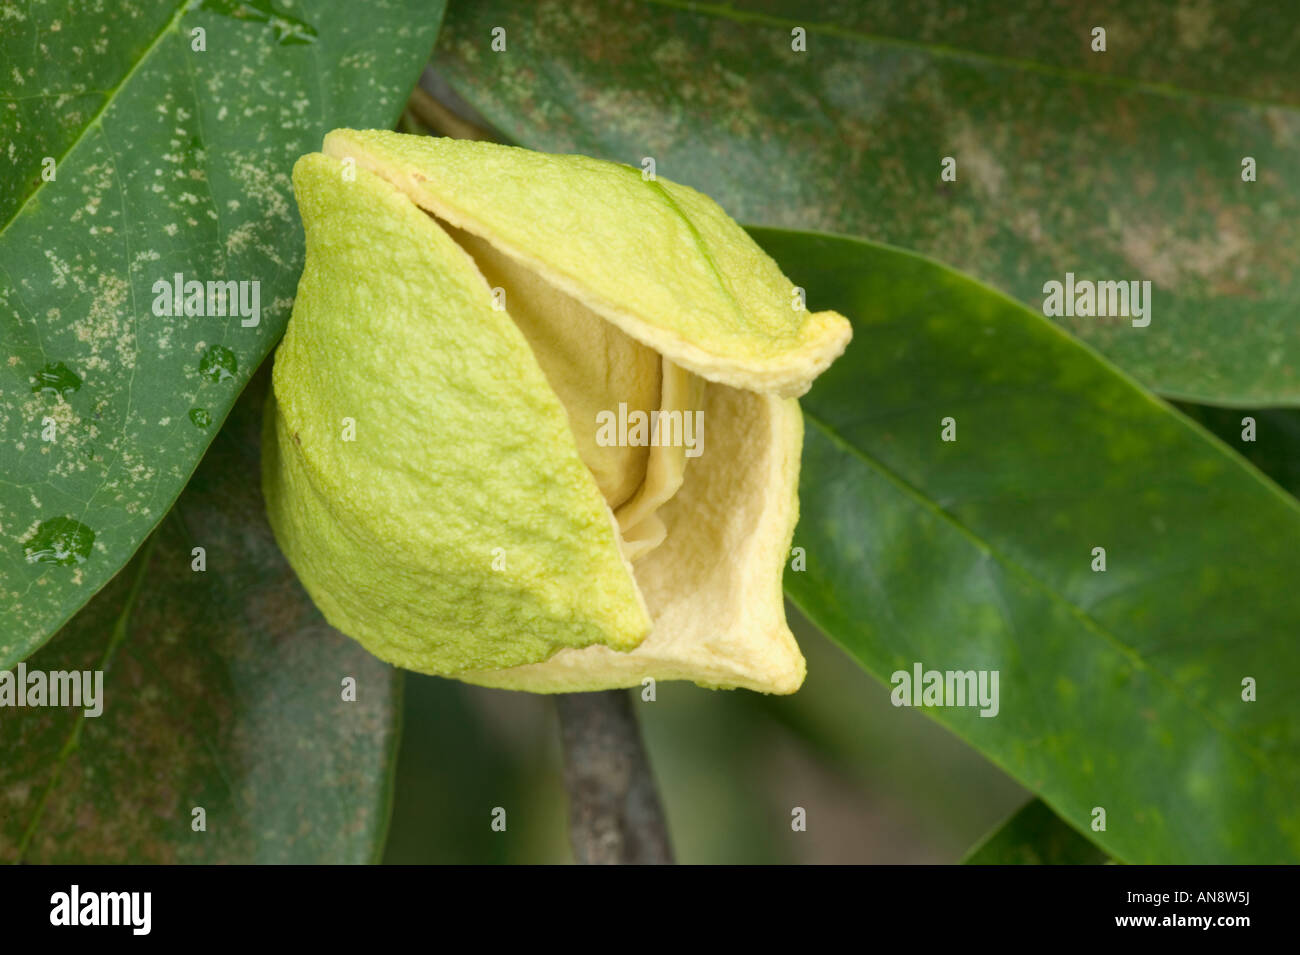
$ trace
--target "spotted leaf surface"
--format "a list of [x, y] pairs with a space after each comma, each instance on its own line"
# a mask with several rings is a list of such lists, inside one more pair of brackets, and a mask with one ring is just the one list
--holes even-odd
[[4, 706], [0, 718], [0, 863], [251, 863], [358, 863], [378, 858], [386, 834], [401, 703], [401, 675], [328, 626], [297, 582], [266, 524], [258, 474], [261, 408], [270, 375], [256, 377], [179, 501], [135, 559], [50, 642], [22, 664], [30, 685], [33, 673], [101, 671], [102, 682], [93, 716], [77, 706]]
[[363, 19], [344, 0], [154, 1], [78, 4], [75, 15], [56, 4], [0, 4], [0, 61], [6, 79], [0, 103], [0, 458], [0, 667], [10, 666], [34, 650], [123, 566], [175, 499], [251, 374], [284, 329], [302, 262], [302, 236], [288, 175], [297, 156], [318, 149], [325, 132], [338, 126], [392, 124], [433, 44], [444, 4], [401, 0], [369, 2]]

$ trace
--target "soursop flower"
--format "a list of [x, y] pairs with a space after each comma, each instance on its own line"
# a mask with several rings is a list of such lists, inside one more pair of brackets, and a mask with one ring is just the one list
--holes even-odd
[[851, 330], [842, 315], [798, 309], [790, 280], [717, 204], [694, 190], [619, 164], [485, 143], [340, 129], [294, 167], [294, 187], [306, 232], [307, 257], [287, 333], [277, 352], [265, 423], [263, 485], [276, 538], [309, 593], [332, 624], [396, 666], [492, 686], [547, 692], [632, 686], [649, 677], [786, 694], [801, 685], [805, 664], [784, 618], [781, 581], [795, 526], [802, 422], [796, 399], [846, 346]]

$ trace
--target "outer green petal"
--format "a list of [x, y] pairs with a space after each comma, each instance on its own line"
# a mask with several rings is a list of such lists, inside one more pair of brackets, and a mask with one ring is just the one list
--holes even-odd
[[324, 152], [373, 170], [407, 194], [412, 201], [452, 225], [481, 236], [635, 338], [681, 366], [709, 380], [764, 393], [796, 397], [845, 349], [851, 333], [848, 320], [833, 312], [810, 313], [794, 308], [793, 287], [777, 266], [715, 202], [690, 188], [662, 179], [646, 181], [638, 169], [581, 156], [557, 156], [484, 142], [410, 136], [384, 131], [335, 130], [325, 138]]
[[773, 694], [794, 693], [804, 681], [806, 665], [784, 616], [782, 579], [798, 514], [797, 486], [803, 431], [798, 402], [712, 385], [705, 392], [705, 420], [729, 425], [711, 430], [705, 453], [686, 468], [682, 489], [660, 511], [668, 530], [664, 543], [637, 564], [637, 577], [655, 621], [650, 635], [636, 649], [621, 654], [599, 646], [562, 651], [544, 663], [461, 675], [462, 680], [489, 686], [538, 692], [573, 692], [640, 685], [644, 679], [689, 680], [715, 688], [745, 688]]
[[[618, 547], [613, 517], [577, 450], [565, 413], [510, 315], [492, 309], [489, 288], [468, 255], [433, 221], [390, 184], [360, 168], [349, 182], [339, 161], [315, 153], [298, 161], [293, 181], [307, 236], [307, 258], [288, 332], [275, 358], [273, 399], [267, 414], [263, 480], [272, 526], [294, 569], [329, 621], [385, 660], [418, 671], [447, 674], [542, 661], [560, 649], [602, 645], [621, 651], [635, 647], [650, 629], [647, 611]], [[342, 440], [346, 418], [355, 419], [355, 441]]]

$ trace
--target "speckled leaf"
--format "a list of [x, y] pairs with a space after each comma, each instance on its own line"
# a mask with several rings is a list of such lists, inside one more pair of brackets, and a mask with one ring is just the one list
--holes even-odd
[[[141, 1], [78, 6], [75, 17], [61, 5], [0, 3], [0, 57], [6, 93], [0, 104], [0, 451], [0, 667], [8, 667], [34, 650], [125, 563], [175, 499], [246, 381], [284, 329], [301, 264], [302, 237], [288, 175], [297, 156], [319, 148], [324, 133], [337, 126], [391, 125], [432, 46], [443, 3], [402, 0], [370, 2], [361, 18], [345, 0]], [[257, 282], [260, 319], [255, 326], [251, 284], [240, 315], [157, 316], [154, 285], [180, 274], [187, 280]], [[52, 181], [40, 179], [43, 155], [58, 160]]]
[[[798, 545], [806, 549], [807, 571], [786, 573], [786, 590], [809, 617], [883, 682], [899, 669], [998, 670], [1000, 711], [989, 719], [970, 706], [925, 709], [1054, 807], [1077, 830], [1089, 829], [1094, 806], [1107, 810], [1107, 829], [1094, 837], [1112, 856], [1127, 862], [1296, 862], [1300, 851], [1300, 701], [1289, 688], [1300, 682], [1300, 587], [1300, 505], [1231, 450], [1035, 313], [985, 286], [922, 257], [845, 238], [770, 230], [752, 230], [792, 279], [808, 289], [809, 307], [837, 309], [855, 320], [853, 343], [802, 401], [806, 424]], [[1243, 702], [1243, 680], [1257, 680], [1257, 702]], [[941, 440], [944, 418], [953, 418], [956, 441]], [[1093, 571], [1096, 547], [1105, 547], [1106, 570]]]
[[[461, 94], [507, 135], [532, 148], [595, 155], [635, 164], [653, 156], [657, 172], [710, 193], [743, 222], [853, 234], [921, 251], [987, 281], [1038, 309], [1046, 282], [1073, 272], [1081, 279], [1152, 281], [1151, 325], [1136, 329], [1124, 318], [1061, 318], [1060, 322], [1149, 386], [1164, 393], [1217, 403], [1300, 404], [1300, 83], [1300, 21], [1290, 0], [1221, 3], [1108, 0], [1102, 3], [854, 0], [744, 0], [730, 4], [643, 0], [553, 0], [524, 7], [502, 0], [453, 4], [439, 44], [438, 64]], [[1092, 52], [1092, 28], [1107, 29], [1107, 50]], [[956, 182], [940, 179], [944, 156], [956, 159]], [[494, 26], [506, 29], [507, 50], [491, 51]], [[1242, 181], [1242, 158], [1257, 162], [1257, 182]], [[792, 51], [792, 29], [806, 29], [806, 52]]]
[[1108, 861], [1105, 853], [1059, 818], [1042, 800], [1036, 799], [1029, 802], [985, 837], [962, 861], [971, 865], [1083, 865], [1102, 864]]
[[[0, 708], [0, 862], [364, 862], [379, 858], [387, 826], [401, 702], [401, 675], [325, 624], [280, 553], [266, 521], [259, 480], [261, 405], [269, 375], [256, 377], [177, 504], [138, 556], [43, 649], [23, 663], [28, 671], [103, 669], [103, 714], [92, 718], [71, 707]], [[194, 807], [206, 809], [206, 832], [192, 830]], [[206, 571], [193, 571], [194, 547], [205, 548]], [[356, 679], [355, 703], [343, 701], [343, 680]]]

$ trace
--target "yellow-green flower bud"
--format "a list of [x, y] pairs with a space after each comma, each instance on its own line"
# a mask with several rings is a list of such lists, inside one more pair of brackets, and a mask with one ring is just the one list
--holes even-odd
[[378, 656], [399, 666], [488, 685], [546, 692], [631, 686], [648, 677], [788, 694], [801, 685], [805, 664], [784, 619], [781, 582], [796, 519], [801, 419], [795, 398], [846, 346], [851, 330], [842, 315], [804, 312], [780, 268], [712, 200], [688, 188], [625, 166], [578, 156], [557, 156], [480, 142], [339, 129], [294, 167], [294, 186], [306, 232], [307, 257], [288, 330], [277, 352], [265, 428], [263, 480], [271, 523], [291, 564], [328, 621]]

